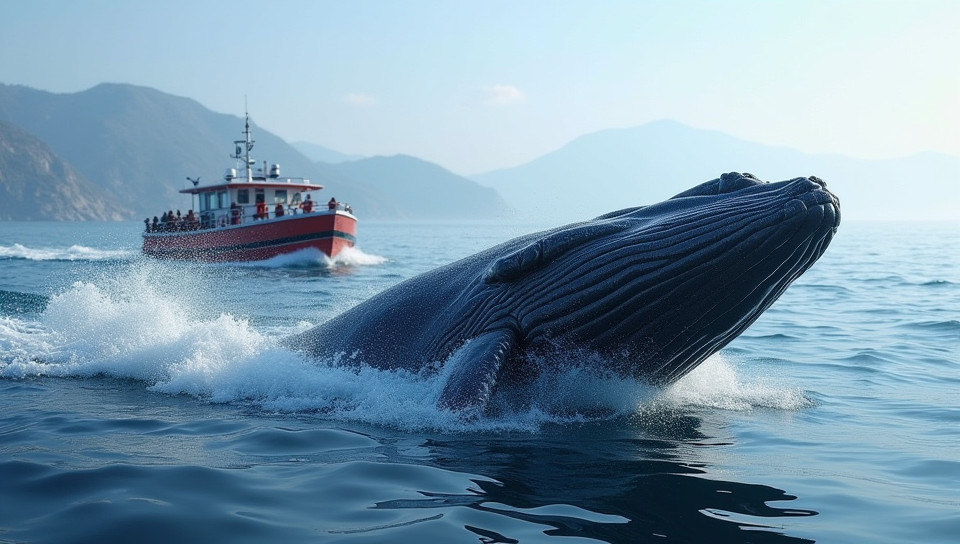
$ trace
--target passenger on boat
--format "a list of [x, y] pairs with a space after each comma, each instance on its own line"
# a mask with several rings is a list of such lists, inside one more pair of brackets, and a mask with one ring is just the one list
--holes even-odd
[[353, 211], [351, 206], [348, 204], [347, 203], [344, 207], [344, 210], [348, 213], [352, 214]]
[[158, 232], [160, 229], [160, 225], [159, 220], [157, 216], [154, 216], [152, 222], [151, 228], [151, 232]]
[[312, 212], [313, 206], [313, 202], [310, 195], [307, 195], [305, 200], [301, 204], [301, 208], [304, 213], [308, 213]]
[[282, 217], [284, 214], [284, 209], [282, 203], [278, 202], [275, 207], [275, 217]]
[[240, 224], [241, 220], [241, 210], [239, 205], [234, 201], [231, 205], [231, 221], [230, 221], [232, 225], [236, 225]]
[[338, 202], [332, 197], [328, 203], [328, 209], [332, 211], [337, 209], [338, 205]]
[[256, 212], [253, 219], [267, 219], [267, 206], [264, 201], [260, 201], [256, 203]]

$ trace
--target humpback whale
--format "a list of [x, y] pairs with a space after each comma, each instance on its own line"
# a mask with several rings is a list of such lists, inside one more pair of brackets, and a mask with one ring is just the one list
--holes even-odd
[[588, 350], [612, 372], [661, 385], [676, 381], [740, 334], [825, 252], [840, 223], [839, 201], [816, 176], [767, 183], [749, 174], [732, 172], [696, 186], [658, 204], [615, 211], [587, 221], [525, 235], [408, 280], [382, 292], [310, 330], [285, 338], [282, 344], [321, 359], [417, 372], [442, 372], [447, 378], [437, 403], [449, 410], [483, 410], [501, 382], [523, 375], [533, 355], [569, 348]]

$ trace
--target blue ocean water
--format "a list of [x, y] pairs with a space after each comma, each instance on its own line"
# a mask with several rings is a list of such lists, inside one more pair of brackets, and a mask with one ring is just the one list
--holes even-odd
[[694, 542], [958, 542], [960, 525], [960, 224], [844, 224], [825, 256], [741, 337], [680, 382], [663, 390], [594, 374], [581, 366], [536, 382], [527, 411], [465, 421], [433, 407], [439, 385], [428, 377], [369, 369], [339, 370], [319, 366], [276, 346], [277, 339], [317, 324], [397, 282], [537, 227], [517, 224], [362, 223], [359, 248], [331, 262], [318, 254], [303, 254], [254, 265], [204, 265], [154, 261], [140, 256], [137, 223], [0, 223], [0, 542]]

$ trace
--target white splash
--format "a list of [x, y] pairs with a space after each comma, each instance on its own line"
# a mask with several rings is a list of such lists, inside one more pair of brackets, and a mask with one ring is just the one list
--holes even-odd
[[333, 265], [352, 266], [370, 266], [384, 264], [388, 259], [377, 255], [368, 254], [356, 247], [346, 247], [329, 262]]
[[783, 410], [795, 410], [808, 407], [813, 404], [803, 393], [801, 389], [777, 382], [774, 378], [752, 376], [745, 378], [738, 373], [736, 366], [724, 353], [718, 353], [709, 358], [684, 378], [665, 389], [660, 397], [659, 401], [674, 406], [692, 406], [742, 411], [758, 408], [769, 408]]
[[342, 250], [335, 257], [331, 258], [316, 248], [308, 248], [285, 254], [280, 255], [261, 261], [237, 263], [230, 263], [229, 266], [240, 266], [252, 268], [289, 268], [321, 266], [327, 268], [333, 268], [342, 266], [351, 267], [380, 265], [388, 261], [385, 257], [366, 253], [355, 247], [348, 247]]
[[596, 362], [577, 356], [512, 392], [508, 386], [498, 391], [495, 416], [468, 417], [436, 407], [446, 377], [444, 372], [425, 371], [421, 373], [322, 363], [278, 346], [275, 339], [308, 326], [301, 322], [287, 331], [259, 331], [246, 320], [227, 313], [212, 315], [203, 311], [202, 286], [192, 293], [159, 289], [156, 271], [149, 263], [138, 263], [120, 278], [76, 283], [64, 292], [52, 296], [44, 312], [32, 321], [11, 317], [0, 318], [0, 378], [12, 379], [40, 376], [75, 377], [105, 376], [141, 380], [150, 391], [166, 394], [187, 394], [206, 402], [248, 404], [269, 412], [316, 412], [338, 419], [388, 425], [406, 429], [438, 429], [450, 431], [505, 430], [535, 430], [548, 423], [567, 423], [619, 417], [659, 406], [670, 409], [694, 406], [736, 410], [764, 407], [792, 410], [809, 405], [799, 390], [739, 376], [733, 364], [716, 355], [680, 382], [666, 389], [657, 389], [636, 380], [627, 380], [597, 370]]

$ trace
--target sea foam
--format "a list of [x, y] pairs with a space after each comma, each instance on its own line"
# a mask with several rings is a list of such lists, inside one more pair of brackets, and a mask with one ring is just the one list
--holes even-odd
[[309, 248], [286, 254], [280, 255], [261, 261], [237, 263], [229, 263], [230, 266], [240, 266], [254, 268], [288, 268], [321, 266], [331, 268], [342, 266], [373, 266], [385, 263], [387, 259], [377, 255], [365, 253], [362, 249], [355, 247], [345, 247], [336, 256], [331, 258], [316, 248]]
[[336, 361], [318, 361], [279, 346], [276, 339], [305, 328], [309, 323], [298, 323], [285, 330], [262, 331], [243, 318], [227, 312], [212, 316], [202, 310], [203, 287], [192, 293], [159, 289], [156, 270], [146, 261], [117, 276], [78, 283], [51, 297], [45, 310], [36, 318], [3, 317], [0, 321], [0, 377], [12, 379], [40, 376], [65, 377], [103, 376], [142, 381], [147, 389], [160, 394], [190, 395], [202, 402], [233, 403], [269, 412], [291, 413], [310, 412], [337, 419], [387, 425], [407, 429], [439, 429], [451, 431], [503, 430], [533, 431], [545, 424], [579, 422], [615, 418], [652, 408], [684, 409], [692, 407], [744, 410], [759, 407], [793, 410], [807, 405], [801, 392], [760, 379], [742, 376], [733, 362], [717, 354], [681, 381], [663, 390], [597, 370], [597, 362], [581, 354], [571, 353], [519, 389], [503, 388], [496, 394], [492, 414], [455, 413], [436, 407], [449, 368], [416, 373], [400, 370], [383, 370], [360, 364], [339, 365]]

